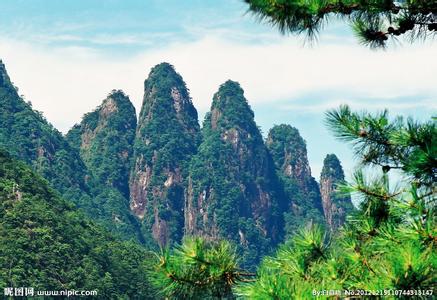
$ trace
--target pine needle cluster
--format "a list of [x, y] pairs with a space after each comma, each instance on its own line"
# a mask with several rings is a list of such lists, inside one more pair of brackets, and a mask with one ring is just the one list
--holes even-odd
[[158, 257], [158, 262], [152, 276], [154, 285], [161, 291], [162, 296], [174, 299], [234, 299], [234, 295], [231, 288], [238, 282], [250, 281], [255, 274], [239, 269], [236, 251], [236, 248], [226, 241], [209, 241], [203, 238], [197, 237], [186, 237], [180, 245], [170, 250], [163, 250]]
[[258, 17], [261, 21], [265, 21], [276, 27], [283, 33], [306, 33], [311, 39], [330, 21], [334, 19], [340, 19], [350, 23], [360, 42], [372, 48], [384, 48], [390, 38], [396, 41], [399, 36], [405, 36], [410, 40], [424, 39], [434, 36], [437, 32], [437, 1], [409, 0], [398, 1], [378, 0], [259, 0], [244, 0], [249, 6], [249, 11]]
[[[437, 234], [435, 202], [436, 198], [436, 129], [434, 121], [421, 123], [410, 120], [405, 121], [401, 118], [390, 120], [386, 111], [373, 115], [369, 113], [353, 113], [347, 106], [343, 106], [327, 113], [327, 123], [335, 135], [340, 139], [351, 143], [355, 153], [361, 159], [362, 165], [356, 172], [351, 183], [337, 188], [340, 192], [351, 192], [360, 198], [360, 209], [349, 217], [345, 226], [336, 234], [329, 236], [315, 226], [305, 229], [291, 241], [280, 249], [274, 257], [266, 258], [260, 268], [255, 282], [241, 284], [237, 289], [239, 296], [250, 299], [302, 299], [311, 298], [313, 290], [364, 290], [368, 291], [395, 290], [402, 290], [404, 294], [413, 293], [412, 290], [432, 290], [436, 288], [437, 276]], [[393, 185], [393, 176], [389, 176], [391, 169], [400, 169], [404, 184]], [[369, 165], [378, 167], [369, 170], [364, 167]], [[415, 295], [420, 298], [426, 295]]]

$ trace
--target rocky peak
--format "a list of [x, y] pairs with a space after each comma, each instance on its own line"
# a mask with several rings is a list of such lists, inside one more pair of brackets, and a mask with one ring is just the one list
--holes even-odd
[[269, 131], [266, 144], [275, 164], [277, 172], [283, 183], [289, 211], [286, 220], [286, 230], [288, 234], [293, 235], [298, 228], [311, 222], [324, 223], [323, 218], [323, 212], [319, 188], [318, 184], [312, 176], [307, 155], [306, 143], [297, 129], [289, 125], [282, 124], [275, 126]]
[[0, 79], [2, 79], [2, 81], [0, 81], [1, 82], [3, 82], [6, 77], [9, 81], [9, 77], [7, 73], [5, 65], [1, 59], [0, 60]]
[[152, 68], [152, 69], [144, 85], [144, 98], [136, 133], [133, 166], [130, 179], [130, 191], [131, 209], [139, 218], [143, 219], [146, 230], [151, 232], [155, 240], [161, 245], [179, 241], [183, 233], [183, 223], [184, 183], [188, 169], [188, 162], [197, 149], [200, 139], [200, 129], [197, 117], [197, 112], [192, 102], [186, 85], [182, 78], [175, 70], [173, 66], [167, 63], [162, 63]]
[[249, 131], [255, 130], [254, 125], [256, 126], [253, 120], [254, 114], [247, 101], [244, 96], [244, 92], [238, 82], [229, 80], [220, 86], [218, 92], [214, 95], [211, 107], [210, 117], [211, 128], [215, 129], [218, 127], [226, 128], [233, 127]]
[[[190, 130], [196, 127], [193, 121], [198, 122], [197, 110], [195, 109], [185, 84], [180, 74], [177, 73], [172, 65], [164, 62], [153, 67], [149, 75], [144, 84], [144, 97], [142, 109], [140, 113], [140, 126], [156, 114], [160, 114], [164, 109], [171, 110], [180, 123]], [[155, 117], [160, 117], [159, 115]]]
[[273, 127], [269, 132], [266, 143], [271, 153], [276, 166], [286, 176], [294, 178], [303, 186], [308, 178], [311, 177], [311, 171], [308, 160], [307, 154], [306, 143], [297, 129], [289, 125], [281, 124]]
[[244, 96], [244, 92], [238, 83], [233, 81], [228, 81], [220, 86], [218, 92], [214, 95], [210, 113], [206, 115], [202, 131], [203, 135], [203, 141], [199, 148], [199, 153], [191, 160], [189, 184], [185, 212], [185, 229], [187, 234], [203, 235], [213, 239], [226, 238], [234, 241], [239, 244], [243, 252], [253, 249], [250, 255], [246, 256], [247, 261], [255, 262], [268, 247], [280, 241], [282, 233], [282, 222], [276, 177], [273, 163], [254, 120], [254, 114]]
[[100, 118], [103, 120], [107, 119], [111, 114], [115, 113], [119, 110], [119, 106], [129, 106], [131, 107], [129, 108], [135, 112], [135, 110], [132, 104], [129, 99], [124, 93], [123, 91], [119, 90], [112, 90], [110, 94], [108, 96], [103, 102], [99, 109]]
[[337, 189], [337, 185], [343, 183], [345, 179], [343, 169], [339, 160], [335, 154], [328, 154], [324, 160], [324, 164], [322, 170], [320, 180], [320, 186], [323, 208], [326, 221], [327, 224], [331, 230], [335, 230], [345, 222], [346, 215], [353, 210], [353, 207], [350, 196], [339, 195]]
[[118, 189], [125, 197], [129, 197], [128, 179], [130, 163], [136, 126], [136, 116], [135, 109], [128, 97], [120, 90], [113, 90], [93, 112], [85, 114], [81, 123], [76, 125], [68, 132], [67, 137], [68, 141], [80, 151], [80, 154], [88, 169], [99, 183], [111, 187]]

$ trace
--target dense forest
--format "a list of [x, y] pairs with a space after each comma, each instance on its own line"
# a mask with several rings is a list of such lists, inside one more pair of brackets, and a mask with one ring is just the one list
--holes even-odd
[[[219, 86], [201, 127], [185, 81], [169, 63], [161, 63], [153, 68], [144, 83], [144, 96], [139, 118], [128, 96], [121, 90], [112, 90], [97, 108], [88, 114], [65, 135], [56, 130], [41, 114], [19, 96], [3, 65], [0, 61], [0, 199], [1, 203], [0, 236], [0, 288], [29, 286], [43, 290], [78, 289], [97, 290], [100, 298], [117, 299], [235, 299], [297, 299], [310, 298], [314, 290], [384, 290], [429, 290], [436, 287], [436, 228], [435, 224], [436, 136], [435, 120], [423, 123], [389, 117], [386, 111], [376, 115], [354, 113], [345, 105], [326, 114], [326, 124], [336, 137], [351, 144], [362, 165], [350, 183], [346, 182], [341, 162], [335, 154], [327, 153], [319, 182], [313, 177], [307, 155], [306, 143], [298, 129], [286, 124], [274, 125], [264, 139], [254, 119], [254, 114], [239, 83], [229, 80]], [[390, 175], [395, 170], [404, 180], [401, 186], [394, 187]], [[353, 193], [359, 201], [359, 207], [354, 207], [351, 200]]]

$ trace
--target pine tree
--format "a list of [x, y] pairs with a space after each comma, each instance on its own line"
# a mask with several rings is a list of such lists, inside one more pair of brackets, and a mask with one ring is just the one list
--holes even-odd
[[237, 282], [250, 281], [255, 274], [250, 273], [239, 268], [237, 259], [236, 248], [226, 241], [209, 241], [203, 238], [188, 237], [183, 240], [182, 244], [169, 251], [165, 250], [161, 253], [157, 255], [158, 259], [155, 272], [151, 273], [152, 281], [156, 287], [166, 299], [235, 299], [232, 289]]
[[260, 20], [265, 21], [278, 28], [283, 33], [306, 33], [312, 38], [325, 24], [336, 17], [352, 23], [353, 30], [362, 43], [371, 47], [385, 47], [389, 38], [395, 39], [399, 36], [407, 36], [413, 41], [419, 39], [424, 39], [435, 35], [437, 31], [437, 1], [411, 0], [396, 1], [380, 0], [361, 1], [357, 0], [257, 0], [245, 0], [249, 5], [249, 11], [258, 16]]
[[[361, 198], [360, 209], [351, 215], [343, 229], [336, 236], [329, 236], [316, 226], [304, 230], [280, 249], [274, 257], [266, 258], [259, 269], [256, 282], [243, 284], [238, 287], [239, 294], [250, 299], [299, 299], [312, 297], [312, 290], [404, 290], [399, 296], [414, 295], [411, 290], [420, 290], [430, 294], [435, 287], [437, 272], [437, 233], [435, 205], [436, 195], [436, 140], [437, 132], [434, 120], [429, 122], [419, 123], [411, 119], [405, 120], [401, 117], [389, 119], [387, 111], [374, 115], [367, 113], [358, 114], [353, 112], [345, 105], [338, 109], [327, 113], [327, 123], [335, 135], [340, 139], [351, 143], [355, 154], [361, 158], [361, 167], [356, 171], [352, 183], [342, 186], [343, 192], [351, 192]], [[402, 176], [403, 185], [393, 186], [389, 176], [393, 169], [399, 169], [398, 176]]]

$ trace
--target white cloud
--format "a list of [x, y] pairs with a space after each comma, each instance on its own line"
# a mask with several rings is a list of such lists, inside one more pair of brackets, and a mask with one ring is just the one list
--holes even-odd
[[[206, 37], [193, 42], [176, 42], [164, 48], [151, 48], [133, 56], [113, 49], [111, 54], [93, 49], [75, 47], [53, 48], [7, 39], [0, 39], [0, 56], [4, 61], [12, 80], [36, 109], [43, 111], [48, 120], [64, 132], [80, 119], [82, 115], [97, 106], [112, 89], [123, 89], [130, 97], [139, 111], [141, 105], [143, 82], [152, 66], [163, 61], [171, 62], [183, 77], [191, 91], [194, 103], [202, 114], [208, 110], [213, 94], [221, 83], [228, 79], [239, 80], [250, 103], [262, 103], [289, 99], [290, 105], [286, 108], [304, 111], [322, 109], [338, 102], [317, 103], [297, 104], [298, 97], [319, 91], [337, 91], [337, 99], [390, 98], [420, 95], [431, 99], [429, 103], [435, 110], [432, 100], [437, 94], [437, 60], [432, 59], [437, 51], [437, 44], [409, 46], [376, 52], [348, 42], [343, 44], [329, 42], [317, 44], [312, 48], [302, 47], [302, 43], [293, 38], [272, 39], [270, 43], [251, 44], [237, 42], [233, 39]], [[385, 101], [365, 105], [396, 107], [396, 102]], [[416, 105], [410, 102], [402, 105]]]
[[391, 108], [392, 111], [401, 112], [419, 108], [433, 110], [437, 110], [437, 100], [427, 99], [412, 99], [408, 102], [399, 103], [395, 101], [380, 101], [380, 99], [368, 99], [364, 101], [359, 101], [345, 98], [341, 99], [312, 104], [295, 103], [282, 105], [280, 107], [285, 110], [292, 111], [298, 111], [308, 113], [322, 113], [328, 110], [337, 108], [343, 104], [352, 104], [354, 110], [380, 110], [386, 108]]

